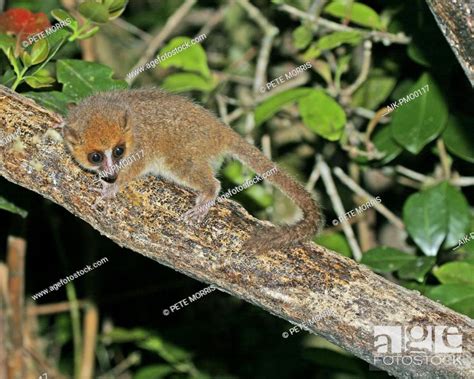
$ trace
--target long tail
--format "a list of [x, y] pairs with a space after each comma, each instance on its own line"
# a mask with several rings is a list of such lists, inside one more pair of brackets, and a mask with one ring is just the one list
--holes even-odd
[[319, 231], [322, 225], [322, 217], [319, 206], [308, 191], [300, 184], [295, 181], [292, 177], [282, 170], [273, 162], [264, 156], [260, 150], [246, 141], [236, 133], [232, 131], [231, 143], [229, 147], [230, 153], [252, 169], [260, 176], [267, 172], [273, 173], [265, 179], [272, 183], [289, 197], [303, 211], [303, 218], [294, 224], [277, 227], [267, 227], [254, 231], [253, 235], [245, 244], [244, 248], [249, 249], [266, 250], [266, 249], [292, 245], [309, 239]]

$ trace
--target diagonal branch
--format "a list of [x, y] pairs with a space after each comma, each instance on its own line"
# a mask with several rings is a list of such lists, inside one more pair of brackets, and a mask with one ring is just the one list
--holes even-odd
[[474, 35], [474, 8], [472, 0], [426, 0], [427, 3], [439, 27], [450, 46], [463, 69], [471, 84], [474, 88], [474, 45], [473, 41]]
[[59, 133], [51, 128], [61, 121], [59, 116], [12, 92], [4, 87], [0, 87], [0, 121], [4, 121], [5, 134], [13, 133], [17, 126], [21, 131], [17, 140], [0, 149], [0, 174], [10, 181], [36, 192], [62, 206], [117, 243], [198, 280], [213, 284], [221, 290], [250, 302], [293, 323], [305, 323], [308, 328], [365, 360], [399, 377], [425, 376], [443, 378], [462, 378], [466, 372], [462, 367], [441, 362], [424, 361], [421, 365], [404, 365], [398, 360], [387, 364], [380, 360], [374, 361], [374, 346], [373, 329], [375, 325], [448, 325], [457, 327], [463, 334], [463, 357], [469, 358], [474, 350], [472, 338], [467, 338], [473, 324], [470, 319], [416, 293], [396, 285], [351, 260], [312, 243], [286, 250], [273, 251], [264, 255], [240, 251], [241, 244], [249, 237], [249, 229], [262, 222], [253, 218], [235, 202], [225, 201], [211, 209], [209, 220], [205, 226], [188, 226], [178, 217], [193, 205], [194, 195], [186, 189], [150, 177], [133, 183], [106, 206], [100, 201], [96, 211], [92, 208], [96, 195], [90, 187], [94, 177], [78, 168], [65, 151]]

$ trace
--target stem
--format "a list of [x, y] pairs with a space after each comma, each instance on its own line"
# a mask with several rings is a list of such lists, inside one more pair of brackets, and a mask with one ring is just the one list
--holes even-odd
[[15, 91], [18, 85], [23, 81], [24, 77], [25, 74], [28, 69], [28, 67], [24, 67], [17, 77], [11, 88], [11, 89]]
[[59, 43], [57, 47], [51, 55], [30, 75], [33, 76], [47, 64], [56, 54], [64, 45], [67, 39], [65, 38]]
[[71, 305], [70, 309], [72, 328], [73, 337], [74, 353], [74, 376], [76, 379], [80, 379], [80, 373], [82, 357], [82, 347], [81, 328], [80, 321], [79, 304], [74, 286], [71, 282], [66, 285], [66, 291], [68, 300]]

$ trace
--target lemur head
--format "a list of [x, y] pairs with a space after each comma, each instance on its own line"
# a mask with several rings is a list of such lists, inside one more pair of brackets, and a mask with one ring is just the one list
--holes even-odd
[[98, 104], [88, 99], [70, 110], [63, 129], [63, 136], [67, 147], [79, 165], [86, 169], [99, 173], [102, 180], [112, 183], [117, 179], [118, 173], [117, 168], [120, 161], [129, 155], [132, 150], [133, 138], [131, 128], [130, 112], [126, 109], [117, 105], [105, 104]]

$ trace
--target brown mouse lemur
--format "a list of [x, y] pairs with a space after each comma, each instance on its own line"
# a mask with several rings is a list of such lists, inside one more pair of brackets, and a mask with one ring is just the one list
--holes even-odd
[[[220, 183], [215, 177], [215, 166], [222, 156], [230, 155], [240, 160], [260, 175], [275, 168], [276, 164], [267, 158], [256, 148], [202, 107], [183, 97], [155, 89], [117, 90], [96, 94], [87, 98], [70, 110], [64, 126], [63, 133], [66, 144], [75, 159], [83, 168], [96, 172], [109, 172], [102, 180], [102, 198], [112, 197], [129, 182], [139, 177], [149, 174], [157, 175], [198, 192], [195, 206], [185, 216], [202, 222], [209, 208], [208, 204], [215, 200], [220, 190]], [[303, 218], [295, 224], [278, 227], [266, 227], [253, 231], [253, 237], [245, 245], [262, 249], [293, 244], [309, 239], [317, 232], [321, 224], [320, 208], [305, 188], [278, 167], [267, 179], [286, 194], [303, 211]], [[115, 170], [121, 161], [141, 151], [142, 158], [135, 160], [130, 164], [122, 165], [119, 171]]]

